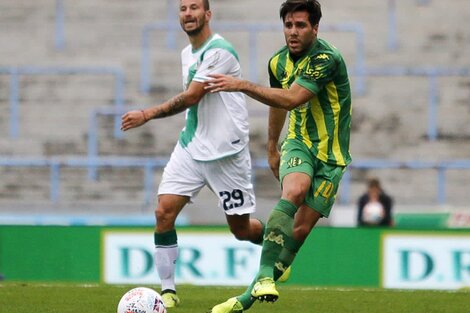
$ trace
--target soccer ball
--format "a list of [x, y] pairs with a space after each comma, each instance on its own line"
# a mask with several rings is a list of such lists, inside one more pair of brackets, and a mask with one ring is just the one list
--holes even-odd
[[363, 218], [364, 222], [371, 224], [379, 224], [385, 216], [385, 212], [383, 206], [380, 202], [368, 202], [370, 203], [366, 204], [363, 210]]
[[133, 289], [132, 289], [125, 293], [120, 300], [119, 305], [118, 303], [117, 313], [167, 313], [166, 309], [161, 298], [160, 294], [152, 289], [144, 287], [138, 287]]

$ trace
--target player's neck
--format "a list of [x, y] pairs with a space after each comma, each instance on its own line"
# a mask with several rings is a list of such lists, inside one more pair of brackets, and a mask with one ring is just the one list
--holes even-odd
[[196, 50], [200, 48], [212, 35], [211, 29], [209, 27], [205, 27], [197, 34], [189, 36], [189, 40], [191, 44], [193, 50]]

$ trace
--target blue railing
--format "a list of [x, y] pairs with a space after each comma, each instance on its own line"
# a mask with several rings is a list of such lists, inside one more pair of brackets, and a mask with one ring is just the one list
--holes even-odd
[[404, 161], [382, 160], [357, 160], [352, 163], [348, 171], [345, 172], [341, 185], [340, 202], [343, 203], [349, 203], [350, 199], [351, 170], [358, 169], [364, 169], [368, 170], [373, 169], [397, 169], [420, 170], [427, 170], [431, 169], [437, 172], [436, 200], [439, 205], [443, 205], [447, 203], [446, 179], [446, 172], [451, 169], [463, 169], [467, 170], [470, 169], [470, 159], [465, 160], [439, 161], [438, 162], [428, 161]]
[[[247, 32], [249, 36], [249, 79], [254, 82], [258, 82], [258, 70], [259, 66], [258, 57], [258, 45], [259, 41], [257, 37], [259, 33], [264, 32], [282, 31], [282, 25], [279, 23], [261, 23], [219, 22], [213, 22], [212, 26], [216, 31], [238, 32], [238, 31]], [[149, 93], [151, 86], [152, 67], [151, 54], [151, 43], [150, 36], [152, 32], [157, 31], [174, 32], [181, 27], [178, 24], [165, 21], [145, 25], [142, 31], [141, 52], [141, 64], [140, 91], [143, 93]], [[353, 72], [357, 79], [355, 86], [355, 91], [359, 94], [364, 94], [365, 44], [364, 31], [361, 24], [355, 23], [344, 23], [340, 24], [321, 24], [321, 32], [353, 32], [356, 36], [356, 58]], [[167, 44], [175, 45], [168, 40]]]
[[[49, 198], [52, 203], [56, 203], [60, 197], [60, 172], [62, 167], [79, 168], [101, 168], [105, 167], [122, 168], [139, 168], [144, 170], [144, 205], [148, 205], [152, 203], [155, 191], [154, 180], [154, 175], [156, 170], [161, 170], [169, 160], [165, 158], [117, 157], [95, 157], [97, 158], [83, 157], [57, 158], [56, 157], [44, 158], [24, 158], [16, 157], [14, 158], [0, 158], [0, 167], [8, 167], [12, 168], [25, 167], [31, 168], [38, 167], [42, 168], [46, 167], [50, 168], [50, 193]], [[351, 179], [350, 172], [360, 168], [362, 170], [367, 169], [371, 170], [376, 169], [399, 169], [418, 170], [429, 169], [436, 170], [437, 174], [436, 199], [437, 203], [441, 205], [446, 204], [447, 200], [446, 195], [446, 174], [447, 170], [456, 169], [470, 170], [470, 159], [467, 160], [439, 161], [440, 162], [414, 161], [372, 160], [358, 160], [353, 162], [344, 176], [342, 183], [339, 197], [340, 203], [345, 204], [350, 203], [350, 191]], [[254, 179], [256, 179], [256, 169], [269, 169], [268, 164], [266, 159], [253, 159]]]
[[79, 157], [63, 158], [56, 157], [44, 158], [29, 158], [25, 157], [5, 158], [0, 158], [0, 166], [19, 168], [23, 167], [30, 168], [41, 168], [48, 167], [50, 170], [50, 192], [49, 197], [51, 202], [55, 203], [59, 200], [60, 196], [59, 192], [60, 188], [60, 176], [61, 168], [65, 167], [76, 168], [89, 168], [90, 166], [96, 168], [102, 167], [125, 168], [140, 168], [144, 170], [144, 204], [150, 204], [153, 198], [154, 191], [154, 186], [153, 179], [155, 170], [163, 168], [167, 161], [167, 158], [143, 158], [109, 157], [91, 158], [77, 156]]
[[[97, 159], [99, 156], [99, 144], [98, 140], [99, 132], [99, 123], [98, 116], [112, 116], [118, 119], [125, 112], [124, 108], [117, 110], [114, 108], [99, 108], [91, 111], [89, 119], [88, 137], [87, 148], [87, 154], [89, 159]], [[88, 167], [88, 176], [90, 180], [96, 181], [97, 177], [97, 167], [90, 163]]]
[[[398, 49], [398, 42], [397, 19], [396, 0], [387, 0], [387, 17], [388, 21], [387, 42], [387, 46], [390, 51], [394, 51]], [[421, 6], [430, 4], [431, 0], [415, 0], [417, 5]]]
[[389, 67], [366, 68], [364, 72], [366, 77], [373, 77], [377, 76], [390, 77], [408, 76], [419, 77], [425, 77], [429, 80], [428, 97], [428, 119], [427, 136], [430, 141], [436, 141], [438, 134], [438, 123], [437, 119], [438, 115], [439, 93], [439, 87], [438, 78], [443, 77], [470, 77], [470, 68], [432, 67], [415, 67], [393, 66], [387, 66]]
[[[65, 11], [64, 0], [56, 0], [55, 7], [55, 30], [54, 32], [55, 36], [54, 41], [56, 49], [62, 50], [66, 47], [65, 22]], [[387, 0], [387, 44], [389, 50], [395, 50], [398, 48], [397, 31], [397, 19], [396, 0]], [[177, 17], [177, 1], [171, 0], [167, 0], [167, 19], [166, 23], [170, 24], [174, 22], [174, 18], [171, 17]], [[176, 29], [173, 28], [169, 29], [166, 37], [167, 47], [174, 49], [176, 46]], [[432, 0], [415, 0], [418, 5], [428, 5]]]
[[[425, 77], [429, 80], [428, 97], [428, 116], [427, 135], [429, 140], [433, 141], [437, 139], [438, 133], [438, 109], [440, 88], [439, 87], [438, 78], [443, 77], [470, 77], [470, 68], [428, 67], [397, 67], [368, 68], [364, 70], [365, 77], [370, 77], [380, 76], [389, 77], [409, 76], [418, 77]], [[103, 109], [97, 109], [92, 111], [90, 116], [88, 150], [88, 156], [93, 158], [98, 156], [98, 124], [97, 115], [103, 115], [114, 116], [117, 118], [124, 112], [124, 108], [118, 110], [114, 108], [105, 108]], [[96, 169], [91, 168], [88, 176], [92, 179], [96, 179]]]
[[55, 7], [55, 35], [54, 40], [55, 48], [58, 50], [62, 50], [64, 49], [66, 45], [65, 32], [65, 9], [64, 5], [63, 0], [56, 0]]
[[[55, 3], [54, 39], [54, 45], [57, 50], [64, 50], [66, 47], [65, 21], [65, 9], [64, 0], [56, 0]], [[167, 20], [169, 24], [173, 21], [173, 17], [177, 17], [177, 7], [176, 5], [177, 1], [173, 0], [167, 0]], [[167, 46], [174, 48], [176, 47], [176, 38], [174, 30], [170, 30], [167, 35]]]
[[[122, 111], [125, 104], [124, 96], [125, 82], [125, 75], [122, 69], [114, 67], [57, 67], [52, 66], [48, 67], [33, 66], [17, 67], [11, 66], [9, 67], [0, 67], [0, 74], [6, 74], [10, 75], [9, 101], [10, 105], [10, 125], [9, 129], [10, 137], [14, 139], [19, 138], [20, 86], [20, 76], [25, 75], [111, 75], [115, 78], [114, 97], [114, 109]], [[123, 135], [120, 129], [121, 122], [118, 116], [116, 116], [114, 126], [114, 135], [119, 138]]]

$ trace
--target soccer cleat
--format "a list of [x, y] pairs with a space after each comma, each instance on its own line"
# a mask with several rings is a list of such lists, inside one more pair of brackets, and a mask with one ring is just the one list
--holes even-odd
[[242, 313], [243, 311], [243, 306], [240, 302], [236, 297], [233, 297], [224, 302], [213, 307], [209, 313]]
[[252, 297], [259, 300], [260, 301], [274, 302], [278, 299], [279, 295], [279, 293], [276, 288], [275, 283], [273, 279], [269, 277], [265, 277], [267, 278], [262, 278], [256, 282], [251, 292]]
[[180, 301], [179, 297], [177, 296], [175, 291], [173, 290], [167, 289], [163, 291], [162, 291], [161, 295], [163, 303], [166, 308], [173, 308], [179, 305]]
[[285, 282], [289, 279], [291, 271], [291, 267], [290, 265], [278, 279], [277, 281], [280, 282]]

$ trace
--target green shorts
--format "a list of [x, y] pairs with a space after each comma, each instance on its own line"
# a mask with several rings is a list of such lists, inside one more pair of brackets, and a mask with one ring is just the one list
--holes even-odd
[[340, 166], [328, 164], [320, 160], [301, 142], [297, 140], [293, 140], [287, 139], [282, 145], [282, 150], [281, 161], [279, 170], [281, 185], [284, 177], [290, 173], [296, 173], [300, 172], [309, 175], [312, 181], [312, 185], [305, 198], [304, 203], [309, 207], [320, 213], [323, 217], [328, 217], [335, 200], [339, 184], [345, 170], [345, 166]]

